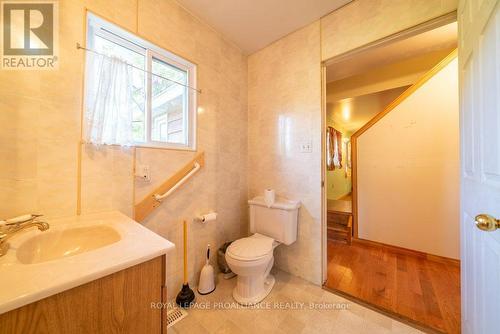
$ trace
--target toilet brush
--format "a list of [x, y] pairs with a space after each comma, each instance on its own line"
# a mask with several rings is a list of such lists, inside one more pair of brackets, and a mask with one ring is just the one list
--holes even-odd
[[200, 276], [198, 287], [198, 293], [202, 295], [206, 295], [212, 293], [215, 289], [215, 281], [214, 268], [209, 264], [210, 256], [210, 245], [208, 245], [207, 248], [206, 258], [206, 262], [201, 271]]
[[188, 280], [187, 265], [187, 222], [185, 221], [183, 222], [184, 252], [184, 279], [181, 291], [178, 294], [176, 298], [176, 302], [180, 307], [184, 308], [188, 308], [195, 299], [195, 295], [193, 291], [189, 286]]

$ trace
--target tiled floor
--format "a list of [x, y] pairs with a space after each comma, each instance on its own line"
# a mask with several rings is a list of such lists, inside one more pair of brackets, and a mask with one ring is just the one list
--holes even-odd
[[[333, 333], [346, 334], [409, 333], [421, 333], [420, 331], [324, 290], [303, 280], [290, 275], [282, 271], [273, 270], [276, 278], [276, 283], [271, 293], [260, 305], [261, 309], [239, 308], [230, 295], [237, 279], [223, 280], [220, 276], [216, 291], [206, 296], [197, 295], [197, 308], [187, 310], [189, 315], [168, 329], [169, 333], [193, 334], [200, 333], [285, 333], [289, 334], [298, 333]], [[310, 308], [310, 302], [314, 305], [317, 309]]]

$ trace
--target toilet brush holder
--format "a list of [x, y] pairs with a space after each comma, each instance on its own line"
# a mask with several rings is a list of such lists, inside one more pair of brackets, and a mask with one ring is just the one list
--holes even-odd
[[210, 257], [210, 245], [208, 245], [207, 248], [206, 258], [206, 262], [201, 271], [200, 276], [198, 288], [198, 293], [202, 295], [206, 295], [212, 293], [216, 289], [215, 282], [215, 277], [214, 270], [213, 266], [209, 263]]

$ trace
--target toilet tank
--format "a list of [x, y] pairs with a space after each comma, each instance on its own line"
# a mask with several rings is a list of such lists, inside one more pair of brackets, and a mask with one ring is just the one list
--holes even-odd
[[271, 207], [267, 207], [262, 196], [258, 196], [248, 201], [249, 205], [249, 215], [250, 221], [249, 225], [250, 233], [258, 233], [270, 237], [279, 242], [284, 244], [289, 245], [296, 241], [297, 237], [298, 211], [300, 207], [300, 202], [289, 200], [280, 197], [279, 196]]

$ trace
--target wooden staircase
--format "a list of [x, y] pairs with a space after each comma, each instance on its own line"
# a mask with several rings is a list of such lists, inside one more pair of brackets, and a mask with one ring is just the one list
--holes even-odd
[[343, 241], [350, 245], [352, 241], [352, 214], [351, 203], [350, 201], [334, 200], [328, 200], [327, 223], [327, 236], [328, 240]]

